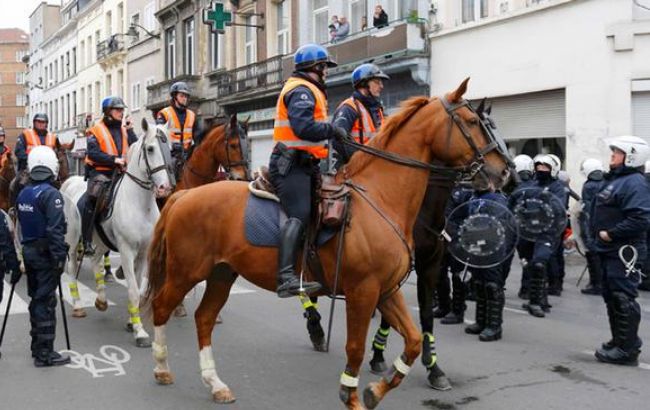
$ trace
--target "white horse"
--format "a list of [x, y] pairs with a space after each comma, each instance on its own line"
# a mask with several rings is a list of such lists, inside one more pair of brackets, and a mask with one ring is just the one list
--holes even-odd
[[[108, 239], [119, 250], [123, 270], [128, 287], [128, 310], [130, 319], [127, 325], [128, 331], [132, 329], [137, 347], [150, 347], [149, 336], [142, 325], [139, 310], [140, 291], [137, 280], [142, 280], [143, 289], [146, 288], [147, 251], [159, 213], [155, 198], [169, 196], [175, 183], [171, 166], [171, 157], [167, 127], [163, 125], [152, 126], [144, 119], [141, 124], [145, 134], [128, 149], [126, 172], [116, 189], [112, 215], [100, 224]], [[86, 183], [82, 177], [75, 176], [68, 179], [60, 189], [66, 200], [65, 213], [69, 226], [66, 240], [70, 247], [67, 268], [67, 272], [73, 279], [69, 285], [73, 303], [73, 317], [85, 317], [85, 312], [81, 305], [77, 283], [76, 273], [81, 259], [77, 257], [81, 233], [80, 214], [75, 206], [86, 190]], [[104, 311], [108, 308], [102, 263], [103, 255], [109, 250], [109, 246], [103, 242], [95, 228], [93, 236], [93, 243], [96, 247], [96, 251], [89, 261], [95, 275], [97, 295], [95, 305], [98, 310]]]

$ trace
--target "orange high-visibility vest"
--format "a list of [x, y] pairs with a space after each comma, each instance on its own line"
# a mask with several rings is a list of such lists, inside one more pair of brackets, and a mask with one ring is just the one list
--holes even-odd
[[378, 128], [383, 125], [384, 119], [383, 110], [379, 109], [379, 114], [380, 122], [379, 127], [375, 127], [372, 116], [362, 103], [355, 100], [354, 97], [350, 97], [343, 101], [339, 107], [339, 108], [345, 104], [351, 107], [357, 114], [358, 118], [354, 123], [350, 132], [350, 134], [356, 142], [362, 144], [375, 137], [378, 132]]
[[194, 112], [188, 109], [186, 111], [186, 116], [182, 129], [181, 126], [180, 121], [173, 107], [169, 106], [160, 111], [160, 114], [164, 117], [167, 122], [171, 122], [169, 130], [169, 133], [172, 143], [180, 143], [182, 135], [183, 145], [185, 149], [189, 148], [192, 142], [193, 134], [193, 128], [196, 116]]
[[[109, 130], [106, 126], [103, 121], [98, 121], [90, 130], [90, 132], [97, 140], [100, 146], [101, 151], [109, 155], [123, 158], [127, 155], [128, 145], [127, 128], [123, 126], [121, 127], [122, 141], [122, 150], [118, 153], [117, 147]], [[85, 163], [92, 167], [98, 171], [110, 171], [115, 167], [95, 164], [86, 154]]]
[[275, 142], [281, 142], [289, 148], [297, 149], [307, 151], [317, 158], [326, 158], [328, 150], [325, 146], [326, 141], [314, 142], [300, 139], [293, 131], [290, 124], [288, 114], [288, 110], [284, 100], [285, 95], [299, 86], [305, 86], [311, 91], [315, 98], [316, 102], [314, 110], [314, 121], [319, 122], [327, 122], [328, 118], [327, 114], [328, 110], [327, 100], [325, 94], [315, 85], [304, 79], [295, 77], [290, 77], [285, 84], [280, 94], [276, 107], [276, 116], [274, 126], [274, 133], [273, 138]]
[[[26, 148], [26, 153], [29, 154], [34, 147], [42, 145], [40, 138], [34, 129], [28, 129], [23, 130], [23, 134], [25, 138]], [[48, 132], [45, 138], [45, 145], [53, 149], [54, 151], [56, 144], [56, 135]]]

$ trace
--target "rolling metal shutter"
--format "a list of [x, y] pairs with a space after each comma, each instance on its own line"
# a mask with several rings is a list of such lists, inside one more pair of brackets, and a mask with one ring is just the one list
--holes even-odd
[[641, 92], [632, 92], [632, 121], [633, 135], [650, 139], [650, 91], [645, 91]]

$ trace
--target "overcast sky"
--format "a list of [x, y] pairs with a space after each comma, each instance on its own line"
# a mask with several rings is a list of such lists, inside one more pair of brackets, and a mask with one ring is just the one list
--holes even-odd
[[29, 34], [29, 16], [41, 2], [46, 2], [52, 4], [61, 4], [61, 0], [10, 0], [0, 0], [0, 4], [2, 4], [0, 15], [0, 28], [18, 28], [22, 29]]

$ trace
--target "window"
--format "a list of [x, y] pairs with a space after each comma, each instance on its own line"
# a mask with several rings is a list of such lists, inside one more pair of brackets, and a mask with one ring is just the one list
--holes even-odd
[[328, 26], [329, 24], [327, 0], [313, 0], [313, 36], [314, 42], [319, 43], [326, 43], [329, 39], [328, 35], [329, 31]]
[[16, 106], [20, 107], [21, 106], [25, 106], [26, 104], [26, 97], [24, 94], [18, 93], [20, 94], [16, 94]]
[[105, 20], [105, 28], [107, 37], [109, 37], [113, 34], [112, 25], [112, 13], [113, 12], [109, 11], [106, 13]]
[[194, 60], [194, 18], [190, 18], [184, 21], [184, 27], [185, 38], [184, 51], [184, 70], [185, 74], [194, 74], [195, 67]]
[[121, 68], [117, 73], [117, 95], [121, 97], [125, 97], [124, 77], [124, 72]]
[[66, 68], [64, 61], [64, 57], [65, 56], [61, 55], [60, 60], [61, 82], [62, 81], [67, 77], [65, 76]]
[[256, 62], [256, 31], [255, 27], [250, 27], [251, 25], [255, 25], [256, 23], [254, 16], [247, 16], [245, 19], [245, 24], [249, 26], [245, 28], [245, 53], [246, 59], [245, 64], [247, 65], [252, 64]]
[[222, 43], [223, 37], [216, 33], [210, 33], [210, 59], [211, 63], [210, 66], [212, 70], [215, 70], [223, 67], [223, 56], [222, 52], [223, 48]]
[[175, 62], [176, 58], [175, 51], [176, 51], [175, 44], [175, 28], [172, 27], [166, 30], [166, 76], [171, 79], [175, 77]]
[[59, 81], [59, 73], [58, 64], [58, 60], [55, 60], [54, 63], [54, 71], [53, 69], [54, 77], [54, 84], [58, 83]]
[[83, 39], [80, 43], [80, 63], [82, 68], [85, 67], [86, 63], [85, 56], [85, 42]]
[[[92, 36], [88, 36], [86, 43], [87, 47], [87, 65], [90, 65], [95, 59], [92, 44]], [[98, 43], [99, 42], [99, 38], [97, 36], [97, 32], [96, 35], [96, 43]], [[95, 46], [95, 50], [96, 52], [96, 48]]]
[[23, 57], [27, 54], [27, 51], [23, 50], [21, 50], [16, 52], [16, 62], [22, 62]]
[[58, 99], [54, 99], [54, 107], [53, 116], [51, 117], [53, 122], [53, 129], [59, 129], [58, 123], [59, 117], [59, 103]]
[[145, 6], [143, 12], [143, 25], [147, 30], [152, 31], [157, 28], [157, 22], [155, 17], [156, 5], [156, 1], [152, 1]]
[[49, 67], [45, 66], [44, 71], [45, 76], [45, 80], [46, 84], [45, 83], [45, 88], [48, 88], [49, 84], [48, 79], [48, 68]]
[[16, 127], [19, 128], [23, 128], [27, 127], [27, 122], [25, 118], [26, 117], [16, 117]]
[[489, 0], [462, 0], [461, 6], [462, 22], [465, 23], [475, 21], [481, 18], [489, 17], [488, 16], [489, 9], [488, 8]]
[[136, 111], [140, 109], [141, 103], [141, 86], [139, 82], [138, 82], [131, 84], [131, 103], [132, 111]]
[[68, 51], [65, 56], [65, 68], [66, 78], [69, 78], [71, 75], [70, 53], [69, 51]]
[[[349, 0], [349, 13], [350, 33], [361, 31], [362, 27], [362, 21], [363, 17], [366, 17], [366, 11], [364, 8], [365, 4], [365, 0]], [[374, 14], [374, 8], [373, 11]]]
[[23, 72], [17, 72], [16, 75], [16, 84], [24, 84], [24, 82], [25, 76]]
[[288, 2], [284, 1], [277, 5], [277, 55], [284, 55], [289, 53], [289, 21]]
[[462, 0], [462, 22], [464, 23], [474, 21], [475, 19], [474, 8], [475, 10], [474, 4], [474, 0]]
[[113, 94], [112, 85], [112, 77], [110, 74], [106, 76], [105, 87], [106, 87], [105, 91], [105, 95], [111, 95]]
[[86, 100], [86, 96], [85, 89], [86, 88], [82, 87], [80, 89], [80, 97], [79, 104], [83, 111], [83, 107], [85, 106]]
[[[99, 112], [101, 111], [100, 94], [100, 82], [96, 81], [98, 82], [95, 82], [94, 93], [94, 102], [96, 106], [96, 111]], [[94, 110], [89, 110], [92, 111]]]
[[92, 85], [88, 85], [87, 88], [87, 105], [86, 112], [91, 112], [93, 111], [92, 98]]
[[124, 24], [124, 5], [123, 3], [119, 3], [117, 7], [117, 19], [116, 23], [117, 23], [116, 29], [116, 33], [122, 33], [125, 31]]
[[72, 125], [74, 125], [76, 120], [77, 112], [77, 99], [76, 91], [73, 91], [72, 96], [72, 113], [71, 117]]
[[145, 85], [146, 102], [148, 103], [149, 102], [150, 94], [148, 87], [154, 84], [155, 81], [153, 77], [151, 77], [146, 80]]
[[75, 46], [74, 48], [73, 46], [71, 56], [72, 54], [72, 73], [73, 75], [77, 73], [77, 50]]
[[489, 1], [487, 0], [481, 0], [480, 3], [480, 17], [483, 18], [489, 17], [488, 16], [488, 8], [489, 6], [488, 5]]

